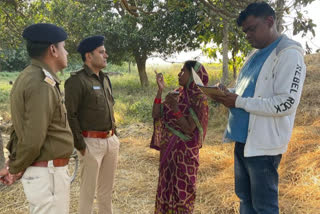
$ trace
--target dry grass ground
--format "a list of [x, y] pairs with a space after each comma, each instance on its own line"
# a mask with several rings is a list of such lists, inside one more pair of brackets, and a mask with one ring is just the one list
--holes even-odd
[[316, 54], [308, 55], [305, 58], [305, 62], [307, 66], [306, 80], [305, 80], [302, 97], [297, 113], [295, 124], [298, 125], [311, 125], [316, 119], [320, 117], [320, 60], [320, 53]]
[[[115, 190], [113, 195], [113, 199], [115, 214], [147, 214], [152, 213], [154, 206], [154, 201], [157, 182], [158, 152], [148, 148], [150, 136], [151, 127], [143, 124], [136, 124], [121, 130], [121, 140], [120, 157], [117, 172]], [[281, 213], [286, 214], [314, 214], [319, 213], [320, 207], [320, 161], [318, 157], [320, 156], [319, 134], [320, 126], [315, 125], [311, 126], [302, 126], [296, 127], [290, 145], [289, 150], [284, 157], [280, 167], [280, 201]], [[229, 144], [223, 145], [218, 139], [222, 136], [214, 136], [209, 133], [206, 144], [201, 151], [200, 156], [200, 165], [198, 185], [197, 200], [194, 214], [229, 214], [238, 213], [238, 200], [234, 193], [233, 166], [233, 145]], [[28, 213], [27, 205], [20, 182], [10, 187], [1, 188], [0, 196], [0, 214], [21, 214]], [[71, 193], [71, 206], [70, 213], [76, 214], [79, 189], [79, 178], [72, 184]]]
[[[280, 174], [280, 208], [282, 214], [315, 214], [320, 213], [320, 119], [319, 111], [320, 97], [320, 67], [316, 64], [320, 62], [320, 55], [313, 55], [312, 60], [307, 58], [308, 71], [301, 103], [297, 113], [298, 115], [288, 151], [283, 157], [279, 170]], [[121, 142], [119, 163], [117, 168], [116, 181], [113, 199], [115, 214], [148, 214], [153, 213], [155, 195], [158, 173], [158, 152], [149, 148], [149, 143], [153, 127], [147, 124], [139, 123], [124, 127], [120, 131], [120, 138]], [[217, 107], [213, 112], [204, 146], [200, 153], [200, 167], [198, 181], [197, 201], [195, 207], [195, 214], [237, 214], [239, 201], [234, 193], [233, 162], [233, 144], [221, 144], [221, 140], [226, 110], [222, 107]], [[21, 214], [28, 213], [27, 205], [20, 182], [10, 187], [0, 187], [0, 214]], [[71, 187], [71, 206], [70, 213], [76, 214], [79, 189], [79, 180], [78, 177]], [[3, 139], [7, 142], [7, 136]]]
[[[115, 214], [146, 214], [153, 213], [155, 194], [158, 174], [158, 152], [149, 148], [149, 141], [151, 136], [152, 126], [140, 123], [132, 125], [120, 130], [121, 142], [119, 164], [118, 162], [115, 188], [113, 196], [113, 201]], [[201, 151], [201, 165], [199, 173], [199, 188], [195, 213], [203, 214], [212, 213], [236, 213], [237, 205], [237, 200], [233, 193], [233, 174], [232, 170], [233, 164], [232, 155], [232, 145], [222, 145], [219, 140], [206, 140], [210, 144], [206, 144]], [[21, 183], [19, 182], [11, 187], [0, 187], [1, 191], [0, 206], [1, 207], [0, 214], [7, 214], [12, 213], [21, 214], [28, 213], [28, 205], [26, 202]], [[71, 206], [70, 213], [77, 214], [77, 204], [79, 193], [79, 178], [71, 185]], [[220, 138], [221, 136], [214, 136], [214, 133], [208, 133], [208, 139]], [[6, 134], [5, 141], [8, 137]]]

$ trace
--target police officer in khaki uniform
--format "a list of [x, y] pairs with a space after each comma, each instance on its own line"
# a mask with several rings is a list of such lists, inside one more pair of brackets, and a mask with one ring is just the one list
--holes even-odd
[[115, 134], [115, 123], [113, 107], [114, 102], [110, 80], [101, 70], [106, 67], [107, 54], [104, 45], [104, 37], [100, 36], [93, 36], [85, 39], [79, 44], [78, 49], [84, 62], [84, 68], [72, 74], [65, 84], [65, 91], [66, 105], [70, 126], [74, 135], [74, 139], [75, 147], [80, 151], [81, 177], [80, 191], [79, 210], [79, 214], [91, 214], [96, 191], [97, 189], [97, 198], [99, 214], [112, 214], [112, 192], [119, 148], [119, 141]]
[[69, 157], [73, 150], [73, 136], [68, 124], [64, 102], [61, 95], [60, 86], [60, 81], [55, 74], [67, 66], [67, 52], [64, 47], [67, 34], [63, 29], [52, 24], [47, 24], [41, 23], [29, 26], [23, 31], [23, 36], [26, 40], [28, 53], [31, 58], [31, 64], [21, 72], [14, 84], [10, 95], [12, 120], [14, 130], [11, 134], [11, 139], [7, 147], [10, 151], [9, 164], [9, 173], [6, 177], [9, 185], [24, 174], [21, 179], [26, 197], [29, 202], [31, 214], [65, 214], [69, 213], [69, 204], [70, 178], [67, 172], [67, 166]]

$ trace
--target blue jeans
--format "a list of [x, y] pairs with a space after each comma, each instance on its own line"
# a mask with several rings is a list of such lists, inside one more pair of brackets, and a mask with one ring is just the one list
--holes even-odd
[[270, 156], [266, 156], [244, 157], [244, 148], [245, 144], [236, 142], [235, 146], [234, 155], [235, 188], [236, 195], [240, 198], [240, 214], [279, 214], [278, 199], [278, 173], [277, 171], [282, 155]]

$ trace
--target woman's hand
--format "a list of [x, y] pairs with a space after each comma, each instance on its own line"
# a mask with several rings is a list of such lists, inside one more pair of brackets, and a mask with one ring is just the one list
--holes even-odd
[[154, 71], [156, 75], [156, 79], [158, 87], [158, 89], [162, 91], [165, 87], [164, 81], [162, 73], [157, 73], [157, 72], [155, 69]]
[[156, 119], [161, 117], [161, 102], [162, 92], [165, 86], [163, 78], [163, 75], [161, 73], [157, 73], [157, 72], [155, 69], [154, 71], [156, 75], [156, 80], [158, 87], [157, 95], [156, 95], [154, 104], [153, 105], [152, 116], [155, 120]]

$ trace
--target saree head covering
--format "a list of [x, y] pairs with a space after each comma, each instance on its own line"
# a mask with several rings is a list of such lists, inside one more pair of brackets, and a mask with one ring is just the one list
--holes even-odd
[[[191, 116], [196, 125], [195, 129], [191, 135], [187, 135], [180, 127], [177, 123], [177, 119], [173, 114], [173, 110], [167, 104], [161, 104], [162, 108], [161, 118], [154, 120], [154, 131], [150, 146], [160, 151], [160, 156], [159, 179], [156, 200], [155, 214], [166, 213], [192, 213], [196, 194], [196, 181], [199, 164], [199, 152], [206, 134], [208, 121], [208, 107], [207, 98], [193, 81], [191, 74], [187, 86], [179, 88], [178, 106], [184, 117]], [[208, 75], [205, 69], [199, 62], [192, 61], [188, 61], [184, 64], [188, 71], [194, 70], [204, 84], [207, 85], [208, 81]]]

